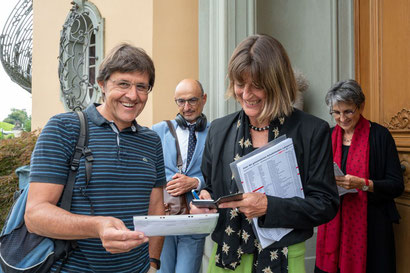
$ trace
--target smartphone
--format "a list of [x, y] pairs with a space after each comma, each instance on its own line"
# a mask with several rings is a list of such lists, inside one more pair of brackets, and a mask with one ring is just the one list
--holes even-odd
[[216, 209], [217, 207], [217, 205], [214, 200], [210, 199], [206, 200], [198, 199], [193, 199], [192, 202], [192, 204], [199, 208], [203, 208]]
[[226, 202], [237, 201], [242, 200], [243, 198], [243, 193], [236, 193], [228, 195], [219, 198], [216, 202], [218, 204]]
[[242, 200], [243, 198], [243, 193], [234, 193], [236, 194], [232, 194], [220, 197], [219, 199], [215, 201], [211, 199], [205, 200], [198, 199], [194, 199], [192, 200], [192, 204], [199, 208], [210, 208], [210, 209], [214, 208], [218, 208], [218, 205], [225, 202], [236, 201]]

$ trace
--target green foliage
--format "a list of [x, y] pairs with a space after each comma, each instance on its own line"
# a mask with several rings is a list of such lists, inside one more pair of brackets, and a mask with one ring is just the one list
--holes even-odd
[[[26, 131], [30, 131], [31, 129], [31, 117], [29, 117], [25, 109], [20, 110], [20, 109], [13, 108], [12, 107], [11, 112], [5, 120], [3, 121], [14, 125], [18, 125]], [[29, 126], [30, 130], [26, 130]], [[27, 124], [30, 123], [30, 125]]]
[[29, 132], [31, 131], [31, 115], [25, 122], [23, 126], [24, 131]]
[[8, 212], [13, 202], [13, 194], [18, 188], [18, 178], [15, 173], [15, 171], [18, 167], [31, 164], [30, 163], [31, 154], [33, 150], [38, 136], [38, 131], [33, 132], [23, 132], [21, 136], [22, 137], [9, 139], [0, 140], [0, 227], [2, 227]]
[[14, 134], [10, 134], [6, 135], [2, 132], [5, 131], [11, 131], [14, 126], [15, 125], [5, 122], [0, 122], [0, 140], [2, 139], [6, 139], [13, 138], [14, 136]]
[[11, 131], [13, 129], [14, 125], [6, 122], [0, 122], [0, 128], [6, 131]]
[[0, 132], [0, 140], [6, 139], [10, 139], [14, 138], [14, 134], [7, 134], [9, 135], [1, 134]]

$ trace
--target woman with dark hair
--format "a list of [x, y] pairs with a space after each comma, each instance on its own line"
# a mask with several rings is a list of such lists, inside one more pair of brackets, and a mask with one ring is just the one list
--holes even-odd
[[[257, 193], [244, 193], [242, 201], [228, 202], [220, 205], [218, 222], [211, 238], [216, 242], [207, 272], [290, 272], [305, 273], [304, 262], [305, 240], [312, 236], [314, 227], [327, 222], [335, 216], [339, 201], [333, 173], [331, 149], [330, 128], [326, 122], [292, 107], [297, 89], [293, 71], [285, 49], [276, 39], [267, 35], [255, 35], [247, 38], [239, 44], [233, 53], [228, 66], [229, 87], [228, 94], [236, 99], [242, 107], [240, 111], [213, 121], [209, 130], [203, 157], [202, 166], [206, 187], [200, 194], [201, 199], [215, 199], [238, 191], [229, 167], [230, 163], [282, 135], [292, 138], [295, 150], [305, 197], [283, 198]], [[294, 228], [291, 232], [278, 241], [263, 249], [255, 235], [251, 223], [250, 218], [257, 218], [259, 227], [264, 228]], [[206, 209], [200, 209], [193, 206], [192, 212], [210, 212]]]
[[337, 82], [328, 92], [326, 96], [326, 103], [330, 109], [330, 113], [335, 120], [337, 124], [332, 133], [333, 159], [338, 165], [346, 176], [336, 176], [337, 185], [346, 189], [357, 189], [358, 193], [349, 193], [342, 196], [339, 211], [336, 217], [328, 223], [319, 227], [318, 232], [316, 254], [316, 272], [341, 273], [387, 273], [396, 271], [395, 262], [395, 249], [392, 222], [398, 223], [400, 218], [393, 199], [402, 194], [404, 187], [402, 173], [395, 143], [389, 131], [384, 127], [376, 123], [369, 121], [362, 116], [365, 104], [365, 97], [359, 84], [353, 80]]

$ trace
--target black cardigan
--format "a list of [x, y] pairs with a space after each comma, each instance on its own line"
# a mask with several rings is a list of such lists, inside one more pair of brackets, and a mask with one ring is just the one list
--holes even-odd
[[[329, 125], [324, 121], [294, 108], [294, 112], [286, 119], [280, 134], [293, 139], [296, 155], [305, 196], [305, 199], [297, 198], [283, 198], [268, 196], [268, 206], [266, 215], [258, 219], [259, 226], [267, 228], [294, 228], [294, 230], [279, 241], [268, 247], [280, 247], [292, 245], [306, 240], [312, 236], [314, 227], [329, 221], [336, 215], [339, 203], [339, 197], [335, 182], [333, 171], [330, 131]], [[230, 115], [213, 121], [209, 130], [205, 146], [201, 168], [203, 173], [206, 185], [205, 189], [209, 191], [214, 199], [228, 194], [232, 175], [228, 164], [233, 161], [234, 145], [236, 130], [236, 123], [239, 112]], [[216, 228], [212, 235], [213, 240], [222, 245], [222, 235], [225, 229], [225, 216], [221, 212]]]
[[[400, 217], [394, 202], [394, 198], [400, 196], [404, 190], [404, 186], [402, 172], [396, 146], [393, 138], [388, 130], [384, 127], [372, 121], [369, 134], [369, 178], [374, 182], [374, 192], [368, 192], [367, 229], [367, 273], [377, 273], [396, 272], [396, 261], [394, 239], [393, 222], [398, 223]], [[315, 267], [315, 272], [320, 273], [325, 273], [325, 272]]]

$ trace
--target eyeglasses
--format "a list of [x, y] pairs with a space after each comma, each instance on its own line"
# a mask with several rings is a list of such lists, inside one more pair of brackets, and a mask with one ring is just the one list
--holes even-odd
[[135, 86], [137, 91], [138, 92], [142, 94], [147, 94], [151, 92], [152, 90], [152, 86], [141, 83], [134, 83], [123, 80], [116, 80], [108, 79], [115, 84], [113, 85], [118, 89], [126, 91], [130, 90], [133, 87], [131, 86]]
[[334, 118], [339, 118], [342, 113], [344, 117], [347, 118], [352, 118], [354, 114], [358, 108], [357, 107], [353, 110], [346, 110], [341, 113], [342, 112], [336, 111], [330, 111], [330, 113], [333, 117]]
[[196, 106], [198, 104], [199, 100], [199, 98], [195, 97], [189, 99], [188, 100], [182, 99], [175, 99], [176, 104], [180, 107], [186, 106], [185, 105], [185, 103], [188, 102], [188, 104], [192, 106]]

